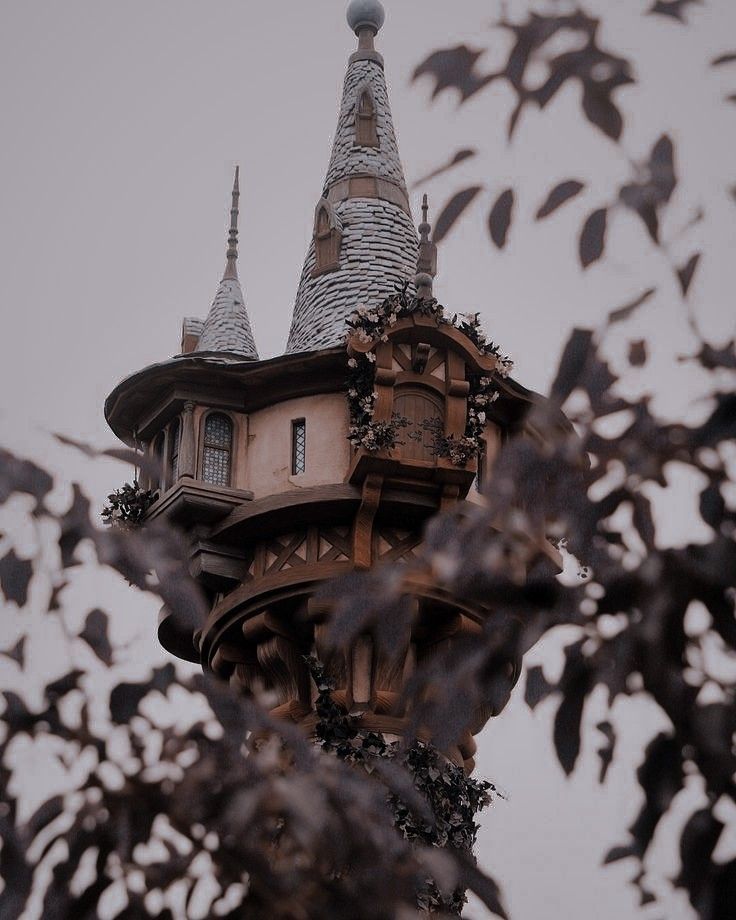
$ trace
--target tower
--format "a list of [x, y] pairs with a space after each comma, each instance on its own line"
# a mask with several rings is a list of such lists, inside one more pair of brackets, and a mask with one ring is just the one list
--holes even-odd
[[[484, 339], [473, 319], [451, 323], [431, 295], [436, 259], [425, 199], [419, 233], [415, 229], [391, 115], [382, 57], [374, 43], [384, 19], [378, 0], [353, 0], [347, 14], [359, 46], [349, 57], [334, 144], [323, 187], [315, 202], [313, 232], [297, 291], [286, 353], [264, 361], [258, 357], [237, 269], [239, 178], [236, 170], [225, 270], [206, 320], [184, 319], [181, 353], [123, 379], [106, 400], [105, 413], [112, 430], [127, 443], [140, 443], [163, 470], [159, 479], [146, 484], [160, 492], [147, 517], [164, 516], [189, 532], [192, 570], [210, 600], [210, 615], [194, 632], [166, 611], [159, 625], [159, 640], [172, 654], [194, 661], [240, 688], [261, 684], [276, 691], [275, 714], [309, 726], [313, 723], [313, 693], [304, 657], [314, 652], [326, 662], [336, 686], [334, 699], [369, 729], [400, 736], [406, 720], [398, 707], [403, 682], [416, 666], [462, 636], [479, 633], [491, 610], [458, 602], [419, 577], [407, 580], [415, 624], [391, 660], [382, 655], [369, 632], [359, 637], [347, 654], [336, 656], [324, 648], [324, 602], [315, 602], [315, 592], [337, 576], [386, 564], [414, 561], [425, 522], [438, 511], [454, 509], [461, 514], [482, 498], [473, 483], [492, 474], [493, 459], [505, 437], [524, 433], [526, 412], [535, 397], [508, 377], [506, 361]], [[471, 771], [475, 744], [469, 732], [447, 754]], [[474, 732], [499, 708], [490, 700], [473, 714]], [[556, 556], [540, 528], [532, 537], [542, 554]], [[515, 663], [509, 662], [509, 690], [515, 678]]]

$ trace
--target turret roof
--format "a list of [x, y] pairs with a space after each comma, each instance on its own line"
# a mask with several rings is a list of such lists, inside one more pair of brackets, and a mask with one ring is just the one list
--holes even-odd
[[[315, 272], [317, 261], [314, 238], [310, 243], [296, 297], [287, 352], [307, 351], [329, 347], [343, 340], [346, 317], [361, 303], [369, 306], [379, 302], [399, 283], [414, 277], [416, 269], [418, 243], [392, 120], [382, 58], [373, 48], [373, 39], [383, 20], [383, 10], [378, 0], [361, 0], [349, 7], [349, 22], [359, 36], [359, 49], [349, 59], [333, 147], [320, 203], [326, 201], [332, 209], [334, 225], [339, 228], [341, 236], [338, 267], [333, 271]], [[375, 114], [376, 146], [357, 142], [358, 106], [367, 89]]]
[[237, 271], [237, 231], [239, 191], [239, 167], [236, 168], [232, 197], [231, 223], [229, 232], [225, 271], [204, 324], [195, 351], [200, 352], [218, 352], [239, 355], [248, 359], [259, 360]]

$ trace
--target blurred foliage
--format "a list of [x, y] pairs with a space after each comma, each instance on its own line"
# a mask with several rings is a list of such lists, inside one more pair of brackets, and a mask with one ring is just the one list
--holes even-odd
[[108, 501], [101, 511], [101, 515], [105, 523], [116, 526], [123, 526], [136, 527], [142, 525], [148, 510], [158, 497], [158, 490], [145, 489], [140, 486], [136, 479], [131, 483], [126, 483], [121, 487], [108, 495]]
[[[359, 734], [345, 715], [331, 709], [329, 691], [317, 671], [320, 745], [311, 744], [295, 727], [268, 717], [267, 700], [242, 698], [204, 676], [180, 680], [172, 664], [157, 668], [144, 680], [126, 679], [102, 609], [89, 610], [80, 634], [70, 633], [58, 659], [69, 664], [32, 699], [7, 689], [0, 751], [1, 917], [17, 918], [35, 898], [45, 919], [98, 917], [101, 898], [121, 903], [120, 917], [169, 918], [192, 915], [261, 918], [401, 918], [414, 916], [417, 892], [457, 910], [457, 889], [470, 889], [497, 915], [506, 916], [496, 883], [479, 871], [470, 855], [477, 811], [491, 790], [452, 771], [436, 754], [460, 738], [477, 703], [495, 698], [501, 706], [511, 690], [507, 664], [562, 624], [575, 632], [557, 680], [538, 667], [528, 672], [524, 699], [532, 709], [546, 699], [554, 704], [553, 742], [561, 768], [571, 774], [587, 741], [580, 729], [586, 704], [594, 690], [603, 687], [610, 712], [596, 727], [602, 784], [616, 755], [616, 703], [623, 698], [645, 699], [657, 705], [665, 725], [648, 743], [636, 776], [644, 797], [639, 814], [607, 861], [630, 860], [643, 904], [653, 899], [646, 885], [646, 861], [655, 837], [682, 790], [697, 784], [703, 794], [680, 834], [680, 868], [672, 883], [684, 889], [700, 918], [732, 916], [736, 895], [736, 858], [719, 854], [719, 842], [733, 832], [736, 711], [732, 675], [736, 656], [735, 343], [707, 343], [691, 323], [696, 345], [684, 359], [712, 382], [707, 409], [695, 423], [662, 421], [644, 397], [626, 397], [606, 352], [607, 336], [648, 304], [653, 288], [611, 313], [603, 329], [573, 331], [564, 350], [548, 401], [535, 402], [525, 423], [534, 436], [507, 439], [488, 478], [487, 504], [432, 520], [420, 558], [408, 565], [355, 574], [328, 589], [338, 602], [327, 628], [332, 645], [343, 648], [367, 630], [388, 648], [415, 613], [405, 596], [417, 571], [445, 592], [494, 607], [484, 633], [420, 667], [404, 689], [412, 736], [432, 741], [388, 749], [384, 738]], [[65, 624], [64, 585], [84, 545], [104, 567], [160, 599], [194, 630], [207, 607], [187, 572], [187, 541], [160, 522], [139, 530], [94, 527], [84, 491], [76, 485], [65, 511], [50, 499], [54, 478], [38, 465], [3, 450], [0, 454], [0, 506], [25, 496], [25, 523], [55, 542], [56, 571], [49, 580], [49, 547], [32, 552], [5, 533], [0, 548], [0, 586], [9, 608], [39, 605]], [[617, 145], [624, 129], [617, 90], [633, 81], [630, 62], [599, 44], [597, 20], [581, 12], [530, 14], [523, 22], [500, 24], [515, 37], [508, 60], [500, 73], [478, 72], [479, 50], [462, 47], [436, 51], [416, 70], [435, 79], [435, 95], [453, 88], [467, 100], [504, 78], [517, 94], [508, 135], [528, 106], [543, 109], [568, 81], [580, 82], [583, 118]], [[663, 252], [660, 223], [677, 183], [676, 148], [667, 132], [658, 132], [628, 182], [584, 218], [579, 240], [580, 264], [590, 265], [605, 253], [607, 221], [614, 204], [632, 213]], [[666, 545], [657, 529], [652, 498], [669, 489], [676, 470], [685, 470], [698, 489], [697, 538], [679, 548]], [[23, 805], [21, 744], [57, 761], [68, 782], [29, 815]], [[574, 584], [561, 580], [526, 536], [541, 527], [586, 566]], [[551, 58], [548, 81], [529, 91], [524, 71], [563, 28], [580, 34], [582, 46]], [[491, 239], [502, 247], [513, 230], [515, 191], [506, 188], [488, 208]], [[546, 219], [581, 192], [582, 182], [573, 177], [553, 186], [536, 217]], [[446, 235], [483, 188], [461, 189], [437, 221]], [[653, 3], [648, 13], [685, 24], [695, 0]], [[700, 252], [674, 267], [683, 297], [688, 295]], [[3, 652], [12, 667], [26, 671], [27, 642], [22, 637]], [[648, 344], [639, 338], [628, 350], [632, 367], [647, 366]], [[91, 649], [96, 669], [112, 669], [113, 687], [104, 692], [82, 648]], [[434, 172], [438, 175], [475, 154], [465, 146]], [[187, 726], [159, 710], [180, 709], [183, 697], [192, 716]], [[576, 434], [559, 427], [561, 407], [576, 425]], [[728, 50], [711, 63], [723, 67], [735, 59]], [[438, 798], [438, 783], [453, 792]]]

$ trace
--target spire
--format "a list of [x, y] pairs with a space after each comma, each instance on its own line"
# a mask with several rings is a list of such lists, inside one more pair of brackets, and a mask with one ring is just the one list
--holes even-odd
[[228, 246], [226, 254], [226, 267], [223, 279], [233, 279], [237, 280], [237, 261], [238, 225], [239, 205], [238, 207], [240, 193], [239, 188], [239, 164], [235, 169], [235, 175], [232, 193], [231, 217], [231, 221], [228, 238]]
[[237, 253], [239, 198], [239, 167], [236, 166], [232, 195], [231, 216], [226, 255], [226, 265], [224, 274], [219, 286], [195, 349], [196, 352], [220, 352], [239, 356], [251, 360], [259, 360], [237, 272]]
[[433, 281], [437, 271], [437, 247], [430, 239], [431, 226], [428, 220], [428, 212], [429, 208], [427, 195], [424, 193], [422, 203], [422, 222], [419, 227], [420, 238], [415, 280], [417, 296], [424, 299], [430, 299], [433, 295], [432, 289]]
[[314, 230], [297, 292], [287, 352], [299, 352], [330, 347], [343, 341], [346, 319], [358, 304], [375, 305], [394, 291], [395, 285], [415, 276], [418, 244], [390, 110], [382, 56], [375, 49], [375, 38], [384, 21], [384, 10], [379, 0], [352, 0], [347, 11], [348, 24], [358, 37], [358, 47], [349, 58], [333, 147], [321, 196], [316, 203]]

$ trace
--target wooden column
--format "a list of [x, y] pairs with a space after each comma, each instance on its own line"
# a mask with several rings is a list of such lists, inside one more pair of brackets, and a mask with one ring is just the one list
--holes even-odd
[[194, 417], [194, 403], [188, 400], [184, 405], [182, 416], [182, 423], [178, 467], [178, 478], [186, 477], [195, 478], [196, 470], [196, 459]]

